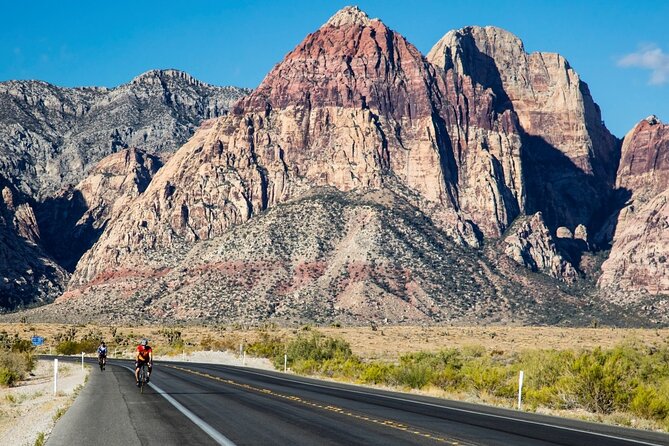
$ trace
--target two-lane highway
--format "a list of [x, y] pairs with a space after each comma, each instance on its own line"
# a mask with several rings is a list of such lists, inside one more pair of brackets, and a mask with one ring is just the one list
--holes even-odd
[[111, 361], [105, 372], [93, 369], [88, 384], [73, 406], [57, 425], [49, 439], [48, 445], [95, 444], [138, 444], [315, 445], [563, 445], [614, 446], [669, 445], [669, 435], [607, 426], [489, 407], [321, 381], [274, 372], [211, 364], [157, 362], [149, 388], [143, 395], [136, 389], [128, 361]]

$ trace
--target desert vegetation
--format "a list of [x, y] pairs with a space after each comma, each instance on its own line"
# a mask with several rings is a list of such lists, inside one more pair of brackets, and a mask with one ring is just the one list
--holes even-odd
[[[147, 337], [158, 357], [174, 356], [197, 351], [230, 351], [238, 353], [242, 346], [248, 355], [271, 359], [277, 369], [283, 370], [285, 354], [288, 368], [295, 373], [429, 394], [437, 396], [514, 407], [517, 396], [519, 371], [524, 370], [523, 409], [579, 417], [628, 425], [669, 430], [669, 330], [642, 329], [531, 327], [459, 327], [455, 326], [411, 327], [389, 326], [345, 327], [340, 324], [318, 327], [281, 327], [270, 324], [253, 328], [238, 325], [180, 326], [140, 326], [136, 327], [23, 323], [0, 325], [4, 352], [26, 349], [15, 353], [31, 359], [35, 353], [69, 353], [94, 352], [100, 340], [106, 340], [112, 357], [129, 357], [140, 338]], [[45, 336], [45, 345], [33, 350], [28, 340], [33, 333]]]
[[33, 354], [34, 349], [30, 341], [22, 338], [17, 334], [10, 335], [5, 331], [0, 331], [0, 386], [11, 386], [21, 379], [34, 368], [35, 362]]
[[509, 406], [513, 406], [517, 398], [519, 373], [522, 369], [526, 377], [523, 400], [526, 409], [534, 411], [545, 409], [564, 411], [579, 411], [610, 418], [622, 424], [632, 424], [632, 419], [641, 418], [658, 427], [669, 431], [669, 342], [665, 341], [660, 346], [648, 346], [638, 342], [623, 343], [611, 348], [573, 349], [532, 349], [511, 353], [474, 346], [441, 349], [433, 352], [423, 351], [401, 355], [395, 360], [365, 360], [353, 353], [349, 343], [342, 339], [324, 335], [317, 331], [307, 330], [288, 340], [266, 333], [248, 347], [248, 352], [271, 358], [278, 369], [283, 367], [285, 354], [288, 358], [288, 365], [295, 373], [321, 376], [364, 384], [380, 385], [407, 390], [426, 390], [446, 396], [456, 396]]

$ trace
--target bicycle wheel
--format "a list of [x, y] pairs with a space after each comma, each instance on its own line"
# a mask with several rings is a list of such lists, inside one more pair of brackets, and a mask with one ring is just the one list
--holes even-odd
[[143, 393], [144, 387], [146, 383], [146, 375], [147, 373], [145, 364], [142, 364], [140, 368], [139, 375], [140, 393]]
[[105, 370], [104, 369], [104, 362], [102, 357], [99, 357], [99, 366], [101, 371]]

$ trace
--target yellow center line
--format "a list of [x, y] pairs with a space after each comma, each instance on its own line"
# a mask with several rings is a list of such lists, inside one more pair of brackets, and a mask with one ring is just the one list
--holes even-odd
[[384, 426], [430, 439], [434, 441], [449, 444], [453, 446], [477, 446], [477, 444], [459, 441], [442, 436], [439, 436], [418, 430], [401, 423], [391, 420], [378, 419], [364, 415], [353, 413], [339, 407], [330, 405], [324, 405], [316, 402], [305, 400], [297, 396], [276, 392], [268, 389], [257, 387], [216, 376], [177, 366], [164, 364], [164, 366], [192, 374], [221, 382], [229, 385], [295, 402], [308, 406], [348, 416], [356, 419], [373, 423], [382, 426]]

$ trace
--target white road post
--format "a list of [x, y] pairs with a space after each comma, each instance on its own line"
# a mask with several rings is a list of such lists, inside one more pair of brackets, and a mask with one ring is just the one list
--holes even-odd
[[185, 362], [185, 349], [183, 349], [182, 352], [182, 362]]
[[288, 372], [287, 371], [287, 354], [284, 354], [284, 373]]
[[58, 358], [54, 359], [54, 395], [56, 395], [57, 391], [58, 370]]
[[83, 372], [84, 369], [84, 352], [82, 352], [81, 355], [81, 366]]
[[518, 400], [518, 410], [522, 410], [522, 391], [524, 376], [524, 372], [521, 370], [519, 374], [519, 381]]
[[243, 344], [240, 343], [239, 354], [240, 358], [243, 354]]
[[244, 350], [243, 355], [243, 364], [245, 367], [246, 363], [246, 353]]

